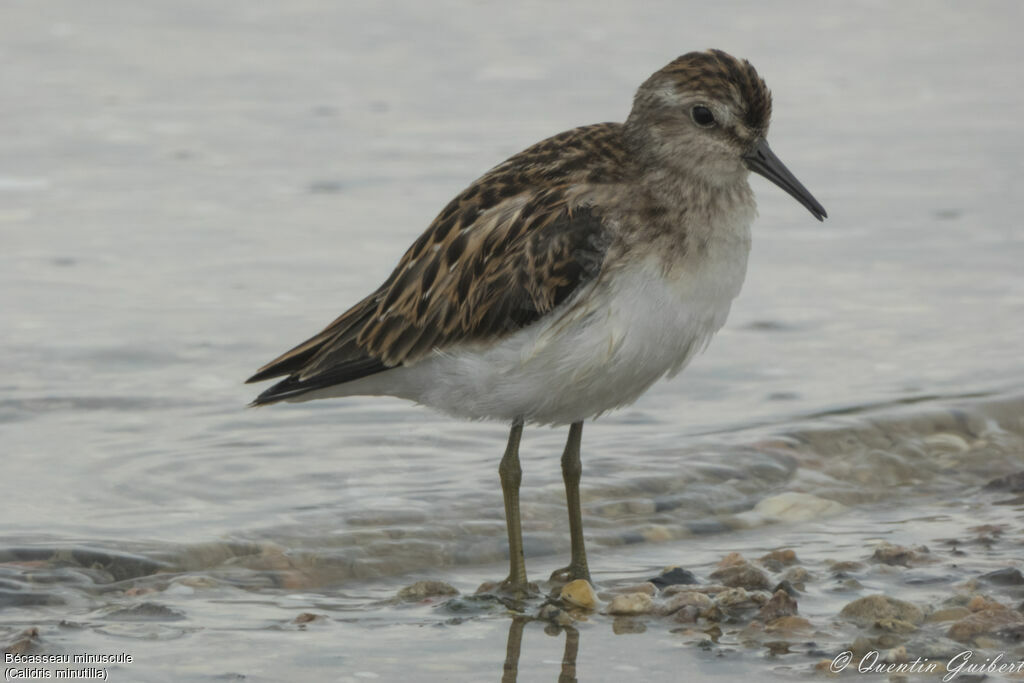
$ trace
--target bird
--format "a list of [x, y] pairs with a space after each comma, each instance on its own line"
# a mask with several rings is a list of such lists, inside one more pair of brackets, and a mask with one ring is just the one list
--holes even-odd
[[505, 421], [511, 429], [499, 468], [509, 545], [509, 574], [498, 590], [520, 596], [533, 594], [524, 559], [519, 498], [522, 473], [518, 452], [524, 425], [570, 426], [561, 461], [569, 515], [570, 563], [552, 574], [551, 581], [590, 580], [579, 495], [583, 422], [636, 401], [656, 380], [679, 373], [723, 325], [745, 277], [756, 205], [748, 179], [752, 171], [781, 187], [821, 222], [827, 211], [773, 153], [766, 139], [773, 105], [770, 91], [751, 63], [717, 49], [685, 53], [654, 73], [637, 90], [625, 121], [581, 126], [539, 141], [489, 170], [450, 201], [409, 248], [383, 283], [319, 332], [260, 368], [246, 382], [282, 378], [257, 396], [251, 405], [357, 395], [384, 395], [410, 400], [456, 417]]

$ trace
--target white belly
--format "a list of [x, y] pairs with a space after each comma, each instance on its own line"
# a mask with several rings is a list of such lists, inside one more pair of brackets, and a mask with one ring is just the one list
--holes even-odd
[[612, 272], [589, 288], [563, 316], [531, 325], [486, 348], [468, 347], [440, 351], [410, 367], [398, 368], [320, 392], [308, 399], [331, 395], [382, 394], [406, 398], [456, 416], [471, 418], [512, 420], [518, 417], [539, 424], [565, 424], [590, 418], [608, 410], [632, 403], [660, 377], [680, 371], [725, 323], [733, 298], [737, 295], [745, 275], [750, 233], [716, 246], [678, 268], [674, 276], [666, 277], [659, 259], [654, 256]]

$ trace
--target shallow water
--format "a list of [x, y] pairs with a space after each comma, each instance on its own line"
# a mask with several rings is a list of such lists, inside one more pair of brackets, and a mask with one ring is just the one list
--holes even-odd
[[[864, 588], [933, 604], [967, 579], [1020, 562], [1020, 503], [983, 485], [1023, 468], [1024, 235], [1019, 225], [1023, 148], [1018, 3], [817, 5], [737, 3], [693, 9], [674, 3], [495, 7], [463, 4], [340, 5], [312, 0], [282, 5], [100, 2], [9, 3], [2, 22], [4, 114], [0, 118], [0, 364], [0, 441], [0, 644], [36, 626], [35, 652], [128, 652], [136, 661], [110, 669], [111, 680], [398, 678], [439, 680], [502, 676], [510, 633], [523, 626], [520, 678], [672, 680], [682, 666], [714, 679], [805, 673], [853, 636], [831, 621], [842, 605], [864, 593], [830, 577], [828, 561], [867, 561], [879, 541], [932, 548], [936, 563], [897, 571], [868, 563], [856, 577]], [[801, 597], [800, 612], [820, 627], [815, 646], [776, 656], [727, 632], [717, 645], [657, 620], [627, 624], [599, 615], [569, 631], [512, 620], [504, 605], [466, 597], [442, 604], [395, 605], [398, 588], [424, 578], [443, 579], [467, 595], [504, 572], [504, 529], [496, 468], [508, 429], [499, 424], [460, 423], [394, 400], [359, 398], [246, 411], [255, 390], [240, 384], [255, 368], [317, 329], [375, 285], [448, 198], [485, 169], [536, 139], [579, 124], [623, 118], [638, 82], [679, 53], [713, 45], [752, 59], [775, 93], [772, 147], [830, 211], [823, 226], [777, 188], [755, 178], [760, 210], [748, 279], [727, 326], [682, 377], [658, 385], [634, 406], [587, 425], [584, 434], [584, 516], [599, 590], [653, 577], [664, 565], [683, 564], [703, 579], [728, 551], [754, 557], [789, 546], [818, 578]], [[532, 578], [542, 578], [565, 559], [568, 540], [558, 462], [563, 432], [528, 428], [523, 443], [525, 544]], [[941, 540], [974, 537], [980, 525], [999, 527], [1003, 540], [953, 556]], [[763, 503], [793, 493], [810, 494], [782, 524]], [[575, 673], [562, 670], [565, 644], [578, 637]], [[321, 618], [293, 624], [304, 611]]]

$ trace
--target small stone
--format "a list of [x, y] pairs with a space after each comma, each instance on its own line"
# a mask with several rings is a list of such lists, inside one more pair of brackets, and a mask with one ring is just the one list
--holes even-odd
[[676, 585], [687, 585], [699, 583], [696, 577], [692, 572], [677, 566], [667, 568], [658, 576], [648, 580], [659, 589], [663, 589], [669, 586]]
[[133, 606], [114, 610], [107, 615], [106, 619], [117, 621], [148, 621], [157, 622], [182, 620], [187, 617], [184, 613], [159, 603], [144, 602]]
[[794, 492], [788, 492], [760, 500], [752, 510], [764, 517], [781, 521], [805, 521], [837, 515], [843, 512], [847, 508], [838, 502], [821, 498], [810, 494]]
[[397, 598], [402, 601], [418, 601], [440, 597], [447, 597], [458, 595], [459, 591], [445, 582], [433, 580], [423, 580], [414, 583], [401, 589], [397, 594]]
[[881, 654], [882, 661], [892, 664], [893, 663], [906, 662], [908, 658], [906, 646], [900, 645], [887, 650]]
[[764, 606], [759, 611], [757, 617], [764, 622], [768, 622], [783, 617], [797, 614], [797, 601], [784, 590], [777, 590]]
[[14, 641], [2, 647], [3, 652], [9, 654], [27, 654], [35, 651], [39, 649], [39, 645], [40, 635], [37, 627], [31, 627], [16, 635]]
[[715, 623], [725, 620], [728, 616], [721, 606], [716, 604], [710, 608], [703, 611], [698, 615], [710, 622]]
[[678, 623], [695, 623], [701, 615], [701, 610], [695, 605], [684, 605], [684, 606], [672, 614], [673, 620]]
[[739, 552], [730, 552], [720, 560], [717, 566], [718, 569], [722, 569], [734, 566], [739, 566], [747, 564], [746, 560]]
[[861, 655], [874, 650], [878, 647], [876, 643], [866, 636], [858, 635], [848, 649], [856, 655]]
[[928, 556], [929, 552], [927, 548], [922, 546], [914, 549], [882, 542], [876, 549], [871, 560], [884, 564], [889, 565], [909, 567], [913, 565], [932, 560]]
[[[615, 594], [619, 594], [641, 592], [645, 593], [653, 597], [658, 591], [657, 587], [649, 581], [638, 584], [632, 584], [624, 586], [611, 588], [609, 592]], [[685, 585], [681, 587], [685, 589]]]
[[175, 579], [173, 583], [186, 586], [197, 589], [215, 588], [219, 586], [220, 582], [209, 576], [197, 575], [199, 576], [182, 576]]
[[835, 575], [841, 575], [859, 571], [865, 568], [862, 563], [855, 561], [829, 561], [827, 563], [831, 572]]
[[792, 585], [790, 581], [784, 579], [777, 584], [771, 591], [773, 594], [781, 590], [785, 592], [792, 597], [797, 597], [799, 593], [796, 588]]
[[947, 632], [947, 637], [962, 643], [968, 643], [977, 636], [989, 634], [1005, 629], [1024, 625], [1024, 615], [1004, 607], [1003, 609], [987, 609], [973, 613], [954, 623]]
[[578, 579], [568, 583], [561, 589], [560, 598], [568, 604], [587, 610], [591, 610], [595, 609], [598, 603], [596, 594], [591, 584], [586, 579]]
[[612, 625], [613, 633], [617, 635], [643, 633], [646, 631], [646, 626], [642, 621], [624, 616], [618, 616], [613, 621]]
[[575, 620], [568, 612], [550, 603], [542, 606], [538, 612], [537, 618], [559, 626], [568, 626], [573, 624]]
[[937, 433], [927, 436], [922, 440], [925, 445], [939, 454], [959, 454], [967, 451], [970, 447], [966, 440], [962, 437], [956, 434], [950, 433]]
[[922, 611], [913, 604], [883, 595], [872, 595], [855, 600], [849, 603], [841, 610], [840, 615], [863, 628], [871, 626], [883, 619], [899, 619], [916, 625], [922, 623], [924, 618]]
[[784, 616], [769, 622], [765, 625], [765, 630], [769, 632], [792, 633], [805, 633], [813, 630], [812, 624], [805, 618], [793, 615], [788, 616]]
[[814, 579], [812, 575], [805, 567], [792, 567], [786, 571], [783, 577], [783, 581], [787, 581], [794, 587], [801, 591], [805, 590], [805, 584]]
[[878, 620], [874, 624], [876, 628], [893, 633], [909, 633], [917, 630], [917, 625], [906, 620], [886, 617]]
[[937, 610], [928, 615], [927, 620], [930, 622], [942, 622], [959, 620], [969, 615], [971, 612], [967, 607], [951, 607]]
[[1016, 643], [1020, 643], [1024, 638], [1024, 624], [1015, 624], [1007, 627], [1002, 628], [995, 632], [996, 637], [1005, 641]]
[[994, 650], [1001, 647], [1002, 643], [995, 638], [984, 636], [978, 636], [974, 639], [974, 643], [979, 649], [988, 650]]
[[995, 610], [1008, 609], [1004, 604], [991, 600], [981, 595], [976, 595], [971, 598], [967, 605], [967, 609], [972, 612], [977, 612], [985, 610]]
[[768, 648], [770, 655], [778, 655], [789, 654], [790, 652], [791, 643], [787, 641], [770, 641], [764, 643], [764, 646]]
[[671, 614], [684, 607], [688, 606], [692, 606], [697, 609], [698, 615], [701, 611], [709, 609], [714, 606], [714, 602], [705, 594], [694, 591], [675, 593], [661, 605], [659, 612], [664, 615]]
[[1024, 574], [1018, 569], [1013, 567], [1009, 567], [982, 575], [980, 578], [996, 585], [1010, 585], [1015, 586], [1024, 584]]
[[717, 585], [698, 586], [696, 585], [676, 585], [666, 587], [662, 592], [663, 597], [668, 597], [679, 593], [698, 592], [708, 595], [713, 595], [728, 589], [724, 586], [715, 584]]
[[769, 578], [762, 570], [747, 563], [723, 567], [716, 570], [710, 574], [710, 578], [717, 580], [729, 587], [741, 587], [750, 590], [768, 590], [772, 584]]
[[798, 560], [795, 551], [791, 549], [779, 549], [770, 552], [759, 558], [759, 562], [771, 571], [781, 571], [782, 568], [796, 564]]
[[645, 541], [652, 543], [661, 543], [674, 540], [675, 536], [670, 528], [661, 525], [650, 525], [640, 532]]
[[834, 659], [826, 659], [820, 660], [814, 665], [814, 670], [819, 673], [829, 674], [834, 676], [834, 668], [835, 664]]
[[652, 597], [644, 593], [633, 593], [615, 596], [608, 605], [606, 612], [612, 615], [625, 615], [623, 616], [645, 614], [651, 612], [653, 608], [653, 602]]
[[754, 604], [751, 596], [748, 591], [741, 587], [727, 589], [715, 595], [715, 603], [720, 606], [726, 608], [735, 607], [741, 605], [750, 605]]
[[1011, 493], [1024, 493], [1024, 471], [1020, 471], [1015, 473], [999, 477], [992, 480], [987, 483], [984, 488], [988, 490], [992, 490], [1007, 491]]

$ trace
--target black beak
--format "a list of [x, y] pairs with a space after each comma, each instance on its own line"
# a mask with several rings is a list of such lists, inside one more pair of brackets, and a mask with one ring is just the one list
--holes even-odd
[[742, 158], [749, 169], [765, 177], [780, 187], [793, 197], [806, 208], [821, 222], [827, 215], [825, 209], [786, 167], [770, 148], [766, 140], [762, 138], [757, 142], [752, 151]]

